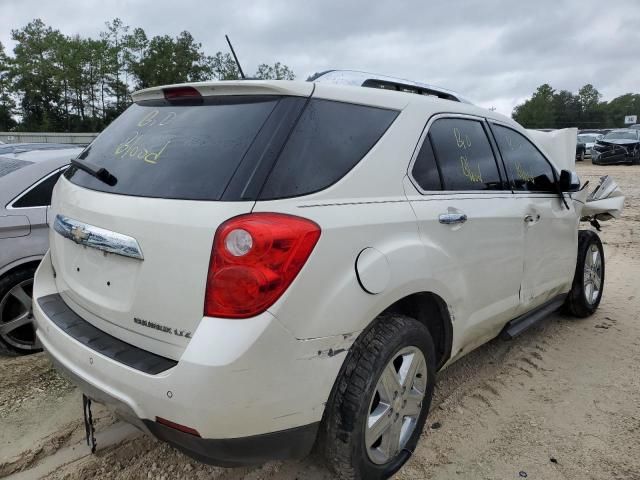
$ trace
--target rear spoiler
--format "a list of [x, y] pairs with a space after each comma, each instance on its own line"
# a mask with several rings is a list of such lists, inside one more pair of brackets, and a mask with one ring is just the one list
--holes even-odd
[[307, 97], [313, 92], [314, 84], [307, 82], [285, 81], [251, 80], [235, 80], [231, 81], [197, 82], [182, 84], [167, 85], [149, 88], [137, 91], [132, 94], [132, 98], [135, 103], [146, 100], [158, 100], [164, 98], [164, 89], [172, 89], [190, 87], [198, 91], [203, 97], [221, 95], [281, 95]]

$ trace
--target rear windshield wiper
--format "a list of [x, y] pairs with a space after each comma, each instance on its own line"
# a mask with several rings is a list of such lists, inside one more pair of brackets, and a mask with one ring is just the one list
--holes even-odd
[[115, 186], [117, 182], [117, 178], [113, 175], [106, 169], [86, 161], [81, 161], [77, 159], [71, 159], [71, 165], [91, 175], [101, 181], [110, 186]]

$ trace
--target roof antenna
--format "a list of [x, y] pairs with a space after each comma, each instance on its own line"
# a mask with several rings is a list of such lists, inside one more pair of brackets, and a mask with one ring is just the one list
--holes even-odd
[[225, 37], [228, 44], [230, 48], [232, 54], [234, 58], [240, 74], [243, 80], [246, 79], [242, 69], [235, 52], [228, 36], [225, 33]]

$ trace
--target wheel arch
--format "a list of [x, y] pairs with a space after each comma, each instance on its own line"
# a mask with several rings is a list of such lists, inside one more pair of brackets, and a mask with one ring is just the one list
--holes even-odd
[[445, 301], [438, 295], [432, 292], [423, 291], [414, 293], [406, 296], [396, 301], [385, 309], [382, 313], [396, 313], [408, 316], [417, 320], [424, 324], [428, 329], [436, 348], [437, 357], [436, 362], [437, 369], [441, 368], [450, 360], [453, 340], [453, 327], [449, 310]]
[[17, 270], [22, 269], [26, 267], [37, 267], [41, 261], [44, 255], [35, 255], [33, 256], [25, 257], [14, 261], [6, 265], [0, 269], [0, 279], [6, 275], [14, 272]]

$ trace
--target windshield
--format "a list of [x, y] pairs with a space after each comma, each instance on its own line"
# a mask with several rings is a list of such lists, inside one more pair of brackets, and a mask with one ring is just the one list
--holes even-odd
[[604, 136], [602, 140], [638, 140], [638, 136], [637, 132], [631, 131], [612, 131]]
[[67, 176], [73, 183], [90, 189], [120, 194], [149, 197], [200, 200], [219, 200], [249, 147], [281, 97], [273, 96], [224, 96], [205, 99], [201, 105], [185, 104], [171, 104], [163, 100], [143, 102], [131, 106], [102, 133], [78, 158], [96, 166], [105, 168], [118, 179], [116, 185], [110, 186], [83, 171], [73, 167], [68, 170]]
[[601, 135], [595, 135], [580, 134], [582, 135], [578, 135], [578, 142], [581, 143], [594, 143]]

